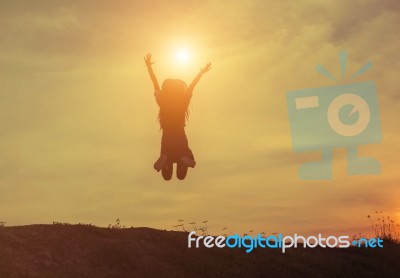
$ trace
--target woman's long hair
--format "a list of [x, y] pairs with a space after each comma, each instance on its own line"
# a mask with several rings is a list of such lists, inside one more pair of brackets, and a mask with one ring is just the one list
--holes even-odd
[[160, 107], [158, 118], [161, 128], [170, 127], [184, 127], [185, 123], [189, 116], [189, 97], [187, 94], [187, 86], [185, 82], [179, 79], [167, 79], [163, 82], [159, 101]]

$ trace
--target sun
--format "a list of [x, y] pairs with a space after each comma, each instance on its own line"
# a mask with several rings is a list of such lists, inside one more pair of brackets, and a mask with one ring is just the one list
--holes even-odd
[[182, 48], [177, 50], [176, 51], [174, 56], [175, 58], [175, 60], [181, 64], [185, 64], [189, 62], [191, 57], [190, 52], [186, 49]]

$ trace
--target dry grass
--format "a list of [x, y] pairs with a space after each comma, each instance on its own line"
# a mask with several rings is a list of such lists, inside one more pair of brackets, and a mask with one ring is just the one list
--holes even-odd
[[397, 277], [400, 270], [400, 249], [398, 244], [379, 249], [360, 249], [356, 248], [342, 249], [290, 249], [283, 255], [279, 250], [257, 249], [247, 255], [243, 249], [213, 249], [187, 249], [187, 232], [165, 231], [146, 228], [101, 228], [90, 225], [75, 225], [55, 223], [57, 225], [37, 225], [0, 228], [0, 277]]
[[398, 244], [400, 243], [400, 225], [393, 219], [389, 216], [384, 215], [381, 210], [380, 212], [376, 211], [375, 214], [375, 218], [370, 215], [367, 216], [370, 221], [371, 228], [373, 229], [375, 236], [380, 238], [389, 243]]

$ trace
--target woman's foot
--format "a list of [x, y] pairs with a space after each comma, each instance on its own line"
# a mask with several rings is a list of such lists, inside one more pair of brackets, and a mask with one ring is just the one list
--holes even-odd
[[166, 164], [167, 160], [167, 156], [165, 155], [161, 155], [158, 160], [154, 163], [154, 169], [158, 172], [162, 169], [163, 169]]
[[184, 156], [180, 158], [183, 163], [188, 167], [194, 168], [196, 164], [196, 162], [192, 159], [186, 156]]

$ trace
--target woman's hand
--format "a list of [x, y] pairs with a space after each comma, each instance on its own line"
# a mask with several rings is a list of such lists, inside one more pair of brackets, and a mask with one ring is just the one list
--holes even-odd
[[148, 53], [144, 58], [146, 66], [149, 67], [150, 67], [155, 63], [151, 61], [152, 55], [151, 53]]
[[211, 68], [212, 70], [211, 66], [211, 63], [207, 63], [205, 67], [203, 69], [202, 67], [200, 71], [201, 73], [205, 73], [208, 72]]

